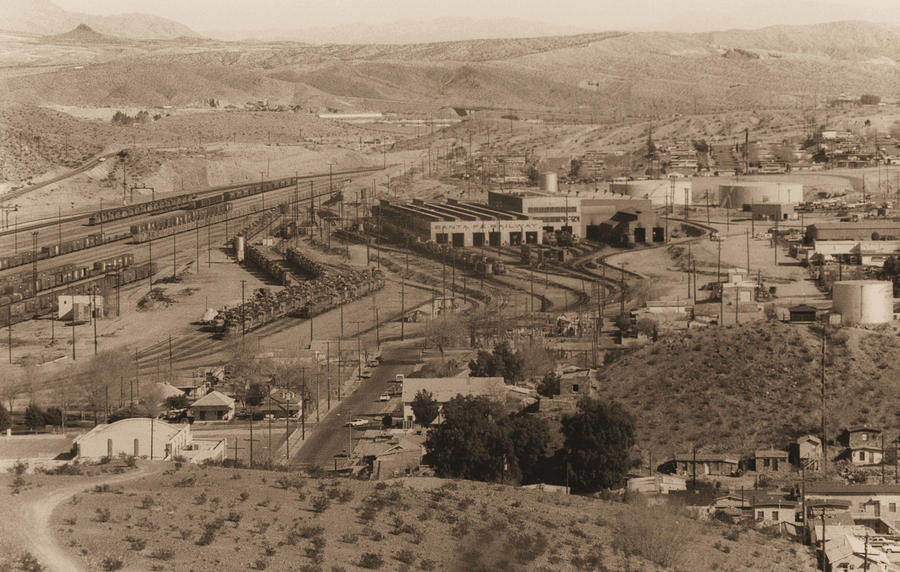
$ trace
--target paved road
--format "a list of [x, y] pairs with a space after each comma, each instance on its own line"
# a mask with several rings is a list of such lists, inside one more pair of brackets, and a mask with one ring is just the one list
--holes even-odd
[[388, 403], [378, 401], [379, 396], [387, 389], [397, 373], [408, 373], [413, 370], [419, 349], [410, 346], [385, 349], [382, 354], [383, 360], [382, 364], [374, 369], [372, 377], [363, 381], [359, 387], [332, 410], [313, 431], [291, 460], [296, 464], [319, 465], [325, 468], [333, 466], [335, 455], [347, 452], [348, 445], [355, 431], [343, 425], [355, 417], [371, 418], [379, 423], [383, 414], [397, 408], [399, 397], [395, 397]]

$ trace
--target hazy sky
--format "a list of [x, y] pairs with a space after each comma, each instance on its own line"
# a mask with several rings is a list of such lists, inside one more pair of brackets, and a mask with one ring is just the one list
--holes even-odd
[[864, 19], [900, 24], [900, 6], [896, 0], [547, 0], [167, 0], [53, 0], [65, 10], [102, 15], [130, 12], [143, 12], [171, 18], [197, 30], [253, 30], [322, 27], [361, 22], [380, 23], [402, 20], [427, 20], [445, 17], [468, 17], [478, 19], [515, 18], [553, 23], [594, 30], [650, 28], [673, 21], [689, 26], [693, 20], [705, 20], [718, 26], [723, 22], [731, 27], [749, 27], [779, 23], [810, 23], [842, 19]]

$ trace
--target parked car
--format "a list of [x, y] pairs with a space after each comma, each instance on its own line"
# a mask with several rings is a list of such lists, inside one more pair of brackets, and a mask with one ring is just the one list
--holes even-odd
[[370, 378], [371, 376], [371, 371], [368, 369], [363, 369], [360, 373], [360, 377], [364, 379]]
[[382, 393], [379, 397], [379, 401], [385, 402], [386, 401], [390, 401], [391, 397], [391, 395], [387, 393]]
[[405, 379], [405, 378], [404, 374], [396, 374], [395, 379], [394, 381], [398, 383], [403, 383]]
[[345, 426], [350, 427], [358, 427], [368, 425], [369, 421], [365, 419], [359, 418], [354, 418], [354, 419], [346, 423], [345, 422]]
[[367, 364], [368, 367], [373, 368], [378, 366], [379, 365], [379, 361], [376, 359], [370, 359]]

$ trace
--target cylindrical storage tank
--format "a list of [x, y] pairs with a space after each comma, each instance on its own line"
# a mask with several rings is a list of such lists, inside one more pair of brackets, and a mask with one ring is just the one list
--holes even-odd
[[539, 184], [540, 190], [550, 193], [558, 193], [558, 177], [556, 172], [545, 172], [539, 174]]
[[669, 179], [671, 180], [653, 179], [655, 180], [642, 180], [622, 182], [614, 182], [610, 184], [610, 192], [642, 199], [650, 199], [653, 206], [678, 205], [692, 205], [692, 182], [688, 180]]
[[237, 235], [234, 239], [234, 245], [235, 255], [238, 262], [243, 262], [244, 258], [245, 250], [245, 238], [241, 235]]
[[756, 204], [798, 204], [803, 202], [803, 185], [799, 183], [759, 182], [744, 182], [719, 186], [719, 206], [730, 208], [741, 209]]
[[879, 324], [891, 322], [893, 318], [893, 290], [891, 281], [863, 280], [835, 281], [832, 293], [833, 311], [841, 314], [841, 320], [844, 325], [864, 324]]

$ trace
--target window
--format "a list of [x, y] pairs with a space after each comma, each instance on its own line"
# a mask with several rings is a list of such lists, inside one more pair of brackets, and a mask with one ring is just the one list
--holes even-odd
[[865, 453], [866, 452], [862, 451], [859, 454], [859, 460], [861, 461], [865, 461]]
[[572, 384], [572, 391], [573, 393], [577, 393], [579, 390], [579, 384]]
[[771, 516], [772, 520], [778, 521], [779, 520], [779, 516], [778, 511], [772, 511], [772, 515]]
[[868, 440], [868, 434], [866, 433], [862, 433], [861, 438], [861, 440], [866, 441]]
[[757, 521], [761, 521], [764, 520], [764, 511], [760, 510], [761, 511], [757, 511]]
[[896, 503], [889, 503], [889, 512], [896, 512]]

